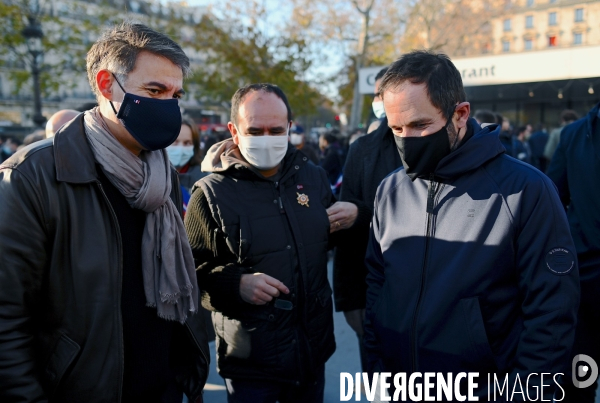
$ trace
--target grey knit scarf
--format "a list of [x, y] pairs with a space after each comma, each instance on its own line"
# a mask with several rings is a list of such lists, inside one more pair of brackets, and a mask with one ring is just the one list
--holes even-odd
[[154, 151], [143, 151], [138, 158], [118, 142], [110, 132], [100, 113], [100, 109], [96, 108], [84, 114], [85, 132], [96, 160], [109, 180], [127, 200], [132, 208], [140, 209], [147, 213], [142, 242], [142, 266], [144, 287], [147, 306], [156, 307], [158, 316], [164, 319], [185, 322], [188, 313], [196, 312], [198, 304], [198, 290], [194, 262], [191, 250], [181, 217], [176, 207], [170, 198], [171, 188], [171, 170], [168, 156], [164, 150]]

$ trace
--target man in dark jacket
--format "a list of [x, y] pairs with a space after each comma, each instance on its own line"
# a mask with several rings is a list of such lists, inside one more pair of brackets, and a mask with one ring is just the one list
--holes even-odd
[[203, 306], [212, 310], [217, 338], [218, 371], [225, 378], [230, 403], [323, 402], [324, 365], [335, 349], [333, 326], [331, 291], [327, 278], [327, 254], [329, 235], [329, 223], [326, 212], [333, 199], [325, 172], [308, 161], [307, 157], [288, 143], [288, 134], [292, 121], [291, 111], [284, 93], [273, 84], [252, 84], [238, 90], [233, 97], [231, 120], [228, 125], [233, 138], [216, 144], [209, 150], [202, 164], [203, 171], [214, 173], [197, 182], [188, 207], [185, 224], [195, 257], [199, 264], [198, 275], [203, 288]]
[[[507, 156], [498, 138], [498, 128], [495, 124], [482, 129], [469, 115], [471, 106], [466, 101], [460, 73], [445, 55], [416, 50], [403, 56], [390, 67], [380, 86], [387, 115], [404, 167], [384, 179], [377, 192], [370, 240], [366, 259], [368, 268], [365, 342], [372, 368], [378, 371], [416, 373], [434, 372], [439, 373], [479, 372], [474, 395], [487, 397], [487, 373], [508, 381], [510, 391], [524, 379], [521, 386], [530, 397], [540, 393], [540, 373], [565, 373], [569, 365], [579, 296], [579, 285], [576, 258], [565, 215], [553, 185], [549, 179], [530, 166]], [[551, 399], [557, 386], [554, 382], [543, 390], [544, 399]]]
[[[364, 263], [376, 191], [378, 186], [387, 175], [402, 165], [393, 138], [393, 134], [389, 128], [387, 118], [383, 115], [381, 123], [375, 131], [358, 139], [350, 147], [343, 173], [344, 177], [341, 190], [340, 201], [328, 210], [334, 231], [341, 229], [339, 242], [335, 250], [333, 279], [335, 307], [337, 311], [343, 311], [347, 322], [358, 335], [362, 367], [366, 370], [366, 359], [362, 342], [366, 295], [366, 267]], [[376, 95], [378, 98], [378, 86], [387, 69], [376, 78], [375, 87]]]
[[545, 130], [542, 124], [538, 124], [537, 129], [530, 137], [528, 141], [531, 153], [532, 165], [544, 173], [546, 171], [547, 163], [546, 159], [544, 157], [544, 152], [549, 136]]
[[[578, 258], [581, 286], [581, 304], [579, 310], [575, 344], [572, 356], [585, 353], [600, 364], [600, 342], [596, 330], [600, 321], [600, 304], [597, 299], [600, 294], [600, 161], [600, 105], [596, 105], [586, 117], [564, 127], [560, 135], [560, 141], [550, 165], [547, 173], [557, 186], [561, 201], [567, 210], [567, 215]], [[594, 402], [597, 381], [587, 388], [574, 388], [571, 383], [566, 384], [567, 402]]]
[[99, 107], [80, 115], [60, 130], [55, 137], [24, 148], [0, 166], [0, 402], [133, 402], [180, 403], [185, 392], [191, 401], [202, 401], [202, 390], [208, 374], [208, 347], [202, 317], [194, 314], [198, 309], [198, 289], [193, 258], [182, 222], [182, 204], [177, 177], [164, 150], [178, 135], [182, 118], [175, 98], [181, 93], [183, 77], [189, 68], [189, 59], [175, 41], [143, 25], [125, 23], [107, 30], [92, 47], [87, 55], [88, 76], [99, 101]]

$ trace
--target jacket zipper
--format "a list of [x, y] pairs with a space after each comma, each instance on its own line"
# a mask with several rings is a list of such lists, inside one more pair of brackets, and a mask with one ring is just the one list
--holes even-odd
[[102, 185], [98, 180], [96, 182], [111, 214], [112, 219], [116, 229], [118, 244], [119, 266], [118, 264], [119, 272], [118, 274], [119, 284], [118, 290], [119, 294], [119, 308], [117, 312], [119, 329], [118, 332], [120, 339], [119, 348], [120, 358], [120, 368], [118, 380], [118, 398], [117, 402], [120, 403], [122, 399], [122, 393], [124, 370], [124, 353], [123, 348], [124, 344], [122, 322], [121, 308], [122, 284], [122, 240], [117, 217], [108, 198], [103, 189]]
[[432, 225], [435, 196], [438, 190], [438, 183], [434, 181], [434, 174], [431, 174], [429, 180], [426, 212], [427, 212], [425, 242], [425, 248], [421, 274], [421, 282], [417, 302], [414, 313], [412, 322], [410, 343], [411, 349], [411, 373], [417, 372], [417, 354], [416, 331], [418, 315], [425, 286], [427, 262], [428, 260], [429, 246], [429, 242], [432, 235]]

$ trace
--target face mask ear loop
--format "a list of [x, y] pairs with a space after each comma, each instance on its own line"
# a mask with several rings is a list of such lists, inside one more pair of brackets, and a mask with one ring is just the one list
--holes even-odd
[[[111, 73], [113, 76], [118, 85], [125, 94], [126, 92], [123, 87], [120, 83], [116, 77], [114, 73], [111, 72]], [[118, 113], [113, 104], [112, 101], [109, 101], [110, 104], [116, 116]]]
[[[456, 145], [458, 144], [458, 142], [460, 131], [460, 127], [457, 132], [456, 136], [454, 140], [454, 144], [451, 144], [450, 146], [451, 150], [454, 150]], [[452, 124], [452, 120], [454, 113], [458, 104], [456, 105], [455, 105], [451, 113], [447, 123], [446, 128], [447, 128]]]

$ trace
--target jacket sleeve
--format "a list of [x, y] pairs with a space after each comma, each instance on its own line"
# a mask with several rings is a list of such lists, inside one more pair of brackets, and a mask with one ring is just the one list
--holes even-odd
[[1, 402], [43, 402], [47, 401], [38, 376], [40, 369], [35, 357], [34, 348], [34, 337], [36, 325], [34, 319], [42, 292], [42, 283], [47, 260], [46, 249], [47, 238], [39, 195], [31, 182], [17, 170], [6, 168], [0, 170], [0, 398]]
[[340, 199], [355, 204], [358, 209], [358, 216], [354, 225], [349, 229], [337, 232], [339, 238], [336, 247], [334, 255], [334, 265], [333, 282], [335, 306], [337, 311], [350, 311], [364, 308], [365, 304], [366, 282], [365, 284], [366, 269], [364, 263], [365, 252], [369, 234], [369, 226], [372, 215], [372, 206], [363, 202], [364, 197], [362, 179], [362, 159], [361, 150], [357, 141], [350, 148], [344, 169], [344, 174]]
[[369, 373], [378, 372], [381, 368], [382, 353], [379, 344], [374, 327], [373, 320], [377, 307], [385, 283], [384, 262], [379, 241], [379, 228], [377, 210], [375, 210], [370, 231], [365, 260], [367, 270], [366, 283], [367, 287], [366, 292], [366, 308], [363, 341], [367, 355], [367, 369]]
[[[514, 218], [517, 227], [516, 250], [517, 279], [520, 292], [523, 324], [515, 357], [515, 363], [510, 375], [513, 384], [518, 373], [521, 380], [526, 379], [529, 374], [538, 373], [567, 374], [571, 363], [571, 350], [574, 340], [577, 315], [579, 303], [579, 277], [575, 250], [565, 212], [561, 205], [553, 183], [540, 173], [540, 180], [528, 184], [521, 191], [521, 204]], [[545, 388], [546, 398], [552, 399], [553, 387]], [[539, 380], [531, 381], [529, 385], [540, 385]]]
[[189, 201], [184, 223], [197, 267], [197, 275], [199, 287], [202, 291], [202, 305], [207, 309], [220, 312], [235, 319], [240, 309], [246, 302], [242, 300], [239, 288], [242, 274], [252, 273], [251, 269], [236, 265], [236, 258], [228, 248], [217, 223], [212, 216], [207, 198], [201, 187], [196, 187]]
[[560, 140], [552, 158], [550, 165], [547, 170], [547, 174], [557, 187], [560, 199], [565, 208], [570, 204], [570, 195], [568, 183], [566, 150], [569, 137], [568, 126], [567, 126], [560, 136]]

